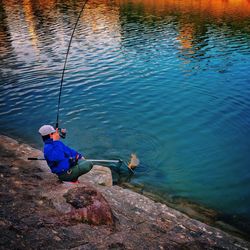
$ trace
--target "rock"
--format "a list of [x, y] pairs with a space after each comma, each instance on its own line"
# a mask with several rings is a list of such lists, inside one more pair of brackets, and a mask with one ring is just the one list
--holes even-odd
[[108, 203], [102, 195], [97, 190], [92, 187], [88, 186], [82, 186], [80, 187], [71, 189], [63, 196], [66, 198], [66, 202], [72, 205], [72, 211], [67, 214], [71, 220], [75, 220], [81, 222], [85, 222], [89, 224], [96, 225], [114, 225], [113, 215], [110, 207]]
[[79, 177], [79, 181], [88, 182], [96, 185], [97, 184], [109, 187], [111, 187], [113, 184], [112, 176], [111, 171], [108, 167], [98, 166], [99, 165], [94, 165], [90, 172], [89, 172], [86, 174]]
[[52, 203], [56, 210], [62, 213], [67, 213], [71, 212], [71, 208], [70, 204], [69, 204], [65, 202], [65, 198], [60, 195], [57, 194], [56, 196], [52, 196], [52, 198], [50, 199]]

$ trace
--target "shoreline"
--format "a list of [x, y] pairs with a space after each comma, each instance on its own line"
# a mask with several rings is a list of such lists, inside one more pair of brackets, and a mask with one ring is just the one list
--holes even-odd
[[[171, 208], [173, 204], [169, 203], [170, 202], [165, 201], [155, 194], [152, 194], [147, 192], [143, 192], [142, 196], [145, 198], [135, 195], [142, 192], [139, 189], [128, 184], [122, 184], [123, 187], [113, 186], [112, 185], [113, 189], [111, 188], [114, 191], [110, 191], [110, 189], [106, 189], [97, 185], [98, 190], [104, 190], [104, 197], [106, 194], [106, 192], [119, 192], [123, 194], [124, 193], [128, 192], [133, 198], [134, 196], [137, 201], [138, 197], [145, 202], [149, 204], [151, 204], [152, 202], [147, 199], [149, 198], [154, 202], [152, 205], [152, 207], [155, 202], [161, 207], [165, 205], [164, 204], [168, 206], [171, 211], [172, 214], [172, 210]], [[26, 150], [28, 147], [28, 151], [32, 152], [33, 156], [36, 156], [33, 154], [37, 154], [42, 152], [41, 151], [30, 146], [22, 143], [24, 142], [20, 139], [17, 141], [9, 137], [5, 136], [9, 141], [13, 141], [13, 142], [16, 146], [18, 150], [16, 151], [21, 152], [25, 152], [23, 153], [27, 154], [27, 150]], [[204, 208], [202, 211], [207, 213], [212, 219], [214, 215], [215, 217], [214, 211]], [[244, 238], [246, 238], [241, 236], [243, 235], [238, 235], [232, 232], [233, 230], [225, 230], [225, 228], [223, 228], [223, 230], [235, 235], [238, 237]], [[177, 207], [173, 207], [176, 211], [174, 213], [178, 215], [181, 214], [180, 209], [176, 210], [176, 208]], [[138, 207], [132, 203], [131, 203], [129, 208], [133, 210], [135, 209], [133, 206]], [[218, 229], [218, 225], [213, 225], [213, 223], [208, 223], [209, 221], [205, 221], [207, 225], [208, 224], [214, 226]], [[190, 204], [186, 203], [184, 204], [190, 211]], [[192, 218], [186, 219], [185, 215], [185, 220], [193, 220], [194, 216], [188, 216]], [[195, 208], [197, 209], [201, 209], [201, 206], [200, 206], [196, 204]], [[47, 172], [46, 174], [50, 176], [53, 180], [52, 175], [52, 174]], [[14, 161], [18, 161], [18, 159], [14, 159]], [[120, 199], [117, 197], [115, 197], [115, 199]], [[243, 249], [249, 249], [247, 248], [240, 248]], [[0, 134], [0, 138], [4, 138], [1, 136]], [[203, 219], [199, 219], [200, 222]], [[188, 213], [183, 212], [187, 215]], [[135, 192], [133, 193], [131, 195], [131, 192]], [[205, 215], [205, 220], [206, 220], [206, 216]], [[1, 145], [2, 149], [3, 145]], [[247, 240], [249, 241], [249, 237]], [[195, 211], [195, 209], [192, 210]], [[199, 214], [202, 215], [202, 213]], [[126, 191], [129, 190], [131, 191]]]
[[[161, 196], [156, 193], [146, 191], [142, 191], [140, 187], [137, 187], [129, 183], [124, 183], [119, 186], [124, 188], [128, 188], [136, 193], [141, 194], [155, 201], [155, 202], [159, 202], [168, 206], [173, 209], [185, 214], [191, 218], [202, 222], [216, 228], [220, 229], [233, 235], [240, 238], [250, 241], [250, 231], [249, 224], [245, 221], [243, 217], [236, 217], [235, 219], [233, 215], [229, 215], [207, 207], [200, 204], [181, 197], [173, 199], [167, 199], [161, 198]], [[248, 227], [246, 231], [242, 231], [244, 227]]]
[[[239, 216], [235, 218], [233, 215], [229, 215], [213, 209], [202, 205], [193, 201], [180, 197], [175, 199], [171, 198], [169, 199], [163, 198], [155, 192], [144, 191], [142, 187], [134, 185], [130, 183], [119, 183], [118, 186], [129, 189], [139, 194], [141, 194], [155, 201], [155, 202], [159, 202], [168, 206], [180, 212], [185, 214], [190, 217], [205, 223], [209, 225], [220, 229], [231, 234], [246, 240], [250, 242], [250, 227], [248, 223], [244, 220], [245, 218]], [[10, 137], [9, 135], [3, 134], [5, 136], [15, 140], [26, 145], [26, 141], [19, 137]], [[42, 153], [35, 144], [27, 144], [29, 145]]]

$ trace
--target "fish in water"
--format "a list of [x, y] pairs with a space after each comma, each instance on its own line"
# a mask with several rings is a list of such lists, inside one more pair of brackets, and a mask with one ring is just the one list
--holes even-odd
[[137, 154], [132, 153], [131, 156], [131, 158], [129, 164], [128, 163], [128, 168], [133, 169], [134, 169], [138, 166], [140, 162], [136, 155]]

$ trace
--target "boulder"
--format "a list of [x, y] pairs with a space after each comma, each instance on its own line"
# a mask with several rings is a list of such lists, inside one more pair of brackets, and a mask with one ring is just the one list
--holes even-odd
[[84, 185], [86, 186], [83, 186], [71, 189], [64, 195], [67, 203], [71, 204], [72, 208], [70, 212], [66, 216], [71, 220], [79, 222], [84, 222], [93, 225], [114, 225], [113, 215], [110, 207], [108, 203], [101, 193], [92, 187]]
[[79, 181], [82, 182], [88, 182], [93, 184], [96, 185], [96, 184], [104, 186], [111, 187], [113, 184], [112, 175], [111, 170], [107, 167], [96, 165], [94, 165], [91, 171], [90, 171], [86, 174], [79, 177]]

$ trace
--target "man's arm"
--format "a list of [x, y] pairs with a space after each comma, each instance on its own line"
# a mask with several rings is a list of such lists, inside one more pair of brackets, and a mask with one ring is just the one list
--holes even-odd
[[[81, 158], [85, 159], [84, 158], [81, 153], [79, 153], [73, 149], [67, 146], [61, 142], [58, 142], [63, 146], [63, 150], [69, 157], [75, 159], [73, 160], [83, 159]], [[56, 132], [53, 135], [53, 141], [59, 141], [60, 139], [60, 135], [58, 129], [59, 128], [56, 128]]]

